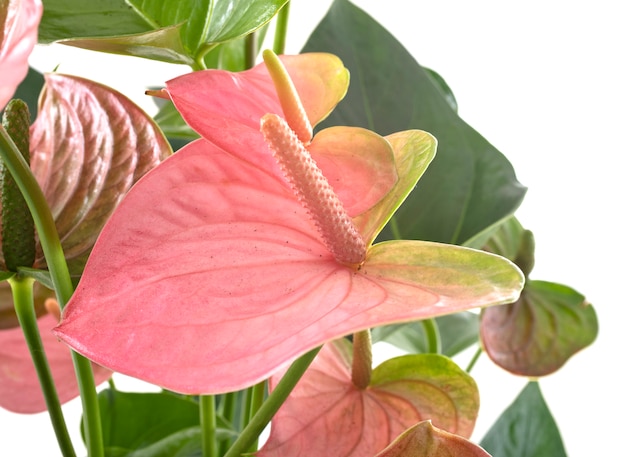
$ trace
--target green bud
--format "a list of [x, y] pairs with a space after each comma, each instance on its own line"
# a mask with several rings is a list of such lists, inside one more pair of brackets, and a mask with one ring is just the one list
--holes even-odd
[[[34, 223], [26, 202], [19, 188], [4, 163], [0, 162], [1, 229], [2, 243], [2, 251], [6, 267], [10, 271], [16, 271], [18, 267], [32, 267], [34, 262], [36, 253]], [[29, 138], [30, 116], [26, 103], [21, 100], [11, 100], [6, 106], [2, 121], [3, 126], [25, 159], [29, 164]]]

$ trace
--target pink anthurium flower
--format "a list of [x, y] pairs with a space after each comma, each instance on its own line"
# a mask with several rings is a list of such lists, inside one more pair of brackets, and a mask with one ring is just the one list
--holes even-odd
[[[473, 429], [479, 406], [477, 386], [471, 377], [449, 359], [437, 354], [406, 355], [385, 361], [374, 369], [366, 386], [359, 386], [354, 382], [352, 344], [344, 338], [325, 345], [273, 419], [269, 439], [256, 455], [260, 457], [293, 457], [309, 455], [325, 455], [330, 448], [334, 457], [372, 456], [381, 451], [403, 432], [420, 421], [429, 419], [439, 428], [461, 436], [469, 437]], [[274, 388], [283, 374], [282, 370], [270, 378], [270, 391]]]
[[40, 0], [8, 0], [0, 3], [0, 110], [2, 110], [13, 95], [17, 87], [27, 74], [28, 70], [28, 58], [34, 46], [37, 42], [38, 28], [43, 8]]
[[[38, 116], [30, 131], [31, 168], [43, 191], [54, 218], [71, 274], [79, 276], [99, 232], [107, 219], [133, 184], [150, 169], [172, 153], [169, 144], [154, 121], [130, 100], [121, 94], [97, 83], [80, 78], [58, 74], [45, 75], [46, 81], [39, 102]], [[10, 288], [7, 282], [0, 282], [0, 407], [19, 413], [33, 413], [46, 410], [46, 406], [22, 331], [17, 325]], [[57, 339], [50, 330], [58, 324], [60, 315], [51, 314], [45, 305], [55, 293], [36, 282], [34, 293], [40, 333], [61, 402], [65, 402], [79, 395], [69, 348]], [[94, 365], [96, 383], [101, 383], [110, 377], [111, 371]], [[33, 268], [47, 268], [40, 245], [36, 239], [37, 254]], [[0, 250], [0, 271], [7, 269]]]
[[285, 72], [277, 58], [240, 74], [213, 70], [188, 74], [167, 84], [167, 92], [186, 120], [203, 137], [187, 145], [143, 178], [124, 200], [102, 231], [72, 300], [68, 303], [56, 334], [78, 352], [107, 367], [178, 392], [210, 394], [238, 390], [261, 381], [308, 350], [346, 334], [377, 325], [415, 319], [511, 301], [517, 297], [524, 280], [516, 267], [502, 257], [463, 248], [417, 241], [371, 243], [416, 182], [434, 155], [436, 141], [423, 131], [405, 131], [384, 138], [361, 128], [337, 127], [320, 132], [311, 139], [310, 125], [322, 120], [345, 94], [348, 81], [347, 72], [337, 57], [323, 53], [284, 57]]

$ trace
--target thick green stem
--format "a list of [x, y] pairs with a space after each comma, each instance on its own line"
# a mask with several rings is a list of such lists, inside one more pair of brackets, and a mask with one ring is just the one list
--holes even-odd
[[40, 335], [34, 306], [33, 293], [34, 279], [20, 277], [16, 275], [8, 280], [12, 290], [15, 311], [17, 316], [33, 361], [45, 400], [48, 412], [63, 457], [72, 457], [76, 456], [67, 428], [59, 399]]
[[[265, 397], [265, 381], [257, 384], [250, 388], [248, 394], [248, 413], [247, 422], [250, 422], [257, 413], [262, 405]], [[249, 452], [255, 452], [258, 448], [258, 439], [252, 443], [250, 447]]]
[[322, 347], [319, 347], [305, 354], [295, 361], [290, 367], [255, 415], [249, 422], [233, 445], [223, 457], [239, 457], [246, 452], [258, 438], [268, 424], [289, 395]]
[[257, 32], [250, 32], [245, 38], [245, 68], [249, 69], [255, 66], [256, 62], [257, 55], [258, 49], [258, 36]]
[[426, 335], [427, 345], [427, 352], [437, 354], [441, 354], [442, 350], [441, 339], [440, 334], [437, 323], [434, 319], [426, 319], [421, 321]]
[[216, 410], [215, 397], [211, 395], [203, 395], [199, 397], [200, 413], [200, 418], [202, 434], [202, 447], [203, 457], [217, 457], [218, 453], [216, 433], [217, 424], [216, 421]]
[[358, 332], [353, 335], [353, 350], [352, 373], [352, 382], [357, 388], [362, 390], [368, 387], [371, 379], [372, 365], [372, 345], [371, 334], [369, 330]]
[[[4, 129], [0, 127], [0, 156], [18, 185], [33, 217], [41, 245], [55, 290], [60, 308], [64, 308], [73, 293], [73, 287], [53, 217], [43, 193], [28, 165]], [[85, 358], [72, 351], [72, 356], [76, 373], [83, 409], [83, 421], [86, 445], [89, 457], [104, 457], [104, 451], [98, 401], [94, 378], [91, 363]]]
[[273, 50], [276, 55], [284, 54], [285, 50], [288, 20], [289, 18], [289, 11], [291, 2], [287, 2], [280, 10], [276, 18], [276, 23], [274, 39], [273, 46]]

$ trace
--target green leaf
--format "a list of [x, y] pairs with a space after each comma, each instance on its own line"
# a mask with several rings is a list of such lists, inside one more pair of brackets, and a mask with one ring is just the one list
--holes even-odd
[[287, 0], [96, 0], [87, 2], [83, 0], [46, 0], [39, 41], [46, 42], [59, 41], [69, 45], [100, 51], [142, 57], [180, 64], [194, 65], [209, 51], [218, 45], [248, 35], [270, 21]]
[[[478, 341], [478, 326], [479, 318], [476, 313], [468, 312], [461, 312], [434, 319], [439, 329], [442, 346], [442, 354], [447, 356], [452, 357]], [[418, 321], [402, 324], [397, 324], [375, 328], [372, 332], [373, 341], [384, 341], [410, 353], [425, 353], [429, 350], [422, 322]]]
[[403, 229], [393, 234], [389, 226], [381, 234], [383, 240], [398, 237], [455, 243], [460, 244], [512, 214], [521, 202], [526, 190], [516, 179], [512, 166], [505, 157], [457, 115], [444, 91], [441, 82], [434, 83], [432, 74], [423, 69], [395, 38], [369, 16], [346, 0], [335, 0], [328, 13], [314, 32], [302, 52], [319, 51], [332, 52], [340, 57], [351, 73], [351, 83], [347, 96], [326, 121], [332, 125], [355, 125], [371, 129], [383, 135], [402, 130], [416, 128], [431, 132], [439, 142], [437, 154], [427, 171], [394, 217], [397, 226]]
[[32, 268], [24, 267], [19, 267], [17, 270], [21, 276], [29, 277], [34, 279], [49, 289], [54, 290], [54, 285], [49, 271]]
[[161, 393], [130, 393], [107, 389], [99, 393], [98, 397], [102, 421], [104, 445], [108, 447], [129, 450], [134, 450], [146, 447], [174, 433], [200, 424], [198, 404], [194, 401], [165, 392]]
[[196, 139], [200, 137], [184, 120], [171, 101], [166, 101], [161, 106], [158, 113], [154, 117], [154, 121], [158, 124], [165, 136], [169, 139], [173, 138], [186, 140], [188, 141]]
[[436, 426], [467, 438], [473, 430], [479, 407], [479, 393], [474, 379], [447, 357], [436, 354], [419, 354], [396, 357], [383, 362], [373, 370], [370, 384], [368, 388], [371, 394], [384, 398], [403, 399], [413, 406], [422, 418], [431, 419]]
[[152, 31], [153, 27], [143, 18], [124, 0], [43, 0], [44, 10], [40, 24], [38, 38], [40, 43], [47, 43], [75, 37], [107, 37], [142, 33]]
[[486, 352], [497, 365], [513, 373], [528, 376], [543, 376], [554, 372], [563, 366], [570, 357], [593, 342], [598, 335], [598, 321], [594, 308], [586, 301], [584, 296], [568, 286], [548, 282], [527, 280], [519, 300], [515, 303], [484, 309], [481, 315], [481, 339]]
[[534, 237], [531, 231], [525, 229], [514, 216], [504, 221], [491, 236], [484, 246], [480, 246], [485, 250], [503, 256], [517, 264], [527, 277], [531, 273], [535, 261], [534, 254], [535, 248]]
[[42, 74], [30, 67], [26, 77], [18, 87], [13, 97], [14, 98], [23, 100], [28, 106], [30, 114], [31, 123], [35, 120], [38, 110], [38, 98], [44, 84], [44, 78]]
[[529, 382], [516, 399], [498, 419], [479, 444], [494, 457], [567, 457], [558, 428], [545, 402], [537, 382]]

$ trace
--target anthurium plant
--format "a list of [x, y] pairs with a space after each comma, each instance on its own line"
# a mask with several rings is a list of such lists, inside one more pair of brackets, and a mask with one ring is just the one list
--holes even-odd
[[[564, 446], [540, 390], [541, 377], [554, 372], [597, 337], [598, 325], [593, 307], [573, 287], [529, 278], [534, 262], [534, 236], [514, 215], [526, 192], [508, 160], [457, 115], [453, 93], [436, 71], [421, 67], [382, 26], [347, 0], [336, 0], [299, 54], [284, 54], [290, 8], [289, 0], [89, 0], [0, 0], [1, 213], [0, 298], [0, 407], [19, 414], [48, 411], [61, 456], [78, 456], [60, 405], [79, 396], [84, 414], [80, 426], [87, 456], [260, 456], [565, 456]], [[148, 115], [119, 90], [76, 76], [53, 72], [41, 75], [27, 65], [35, 44], [53, 43], [186, 65], [189, 71], [145, 93], [156, 101], [157, 115]], [[472, 363], [482, 354], [514, 376], [528, 377], [528, 384], [483, 438], [472, 436], [483, 392], [471, 376]], [[158, 392], [124, 392], [115, 387], [118, 373], [158, 386]], [[374, 365], [372, 351], [380, 341], [397, 347], [403, 354]], [[460, 367], [455, 357], [467, 350], [476, 352], [469, 366]], [[534, 429], [533, 437], [516, 435]], [[263, 39], [272, 30], [273, 43]]]

